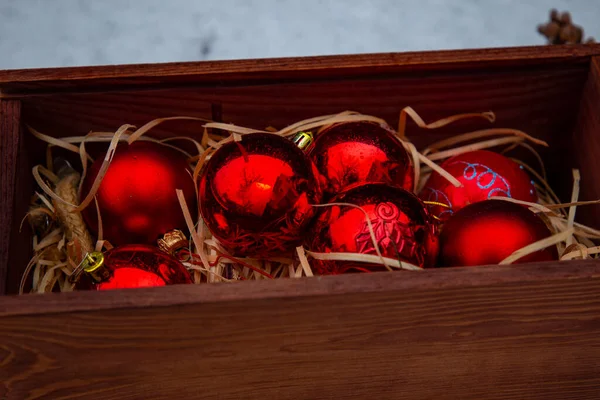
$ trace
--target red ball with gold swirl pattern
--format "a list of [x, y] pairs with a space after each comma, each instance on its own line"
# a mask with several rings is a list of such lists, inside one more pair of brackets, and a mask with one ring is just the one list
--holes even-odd
[[[375, 243], [384, 257], [407, 262], [420, 267], [431, 267], [435, 264], [438, 248], [436, 225], [422, 202], [412, 193], [400, 188], [384, 184], [365, 184], [350, 189], [333, 199], [331, 205], [320, 210], [315, 224], [308, 234], [305, 247], [314, 252], [327, 253], [356, 253], [376, 255]], [[384, 265], [350, 261], [315, 260], [310, 261], [317, 274], [339, 274], [349, 272], [368, 272], [385, 270]], [[370, 223], [375, 237], [373, 242], [367, 219]], [[338, 205], [334, 203], [349, 203], [358, 207]]]

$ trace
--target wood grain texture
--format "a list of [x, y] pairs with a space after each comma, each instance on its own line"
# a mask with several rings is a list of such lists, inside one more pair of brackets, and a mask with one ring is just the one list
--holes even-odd
[[0, 72], [0, 85], [3, 95], [63, 91], [80, 92], [84, 90], [98, 90], [105, 91], [111, 88], [146, 87], [165, 85], [214, 84], [225, 84], [230, 82], [301, 78], [320, 79], [391, 73], [414, 70], [431, 71], [442, 69], [468, 69], [473, 62], [494, 66], [586, 63], [590, 56], [600, 54], [600, 45], [586, 45], [522, 47], [448, 51], [370, 54], [309, 57], [177, 63], [41, 69], [23, 70], [9, 70]]
[[[577, 164], [581, 171], [582, 178], [581, 183], [581, 200], [600, 199], [600, 180], [597, 175], [600, 170], [600, 57], [593, 57], [590, 66], [587, 81], [580, 102], [580, 108], [576, 126], [573, 135], [573, 152], [576, 156]], [[582, 207], [577, 211], [582, 221], [600, 221], [600, 207]]]
[[[190, 303], [159, 307], [105, 309], [83, 312], [61, 311], [51, 314], [12, 315], [0, 318], [0, 394], [6, 399], [169, 399], [174, 398], [239, 399], [289, 398], [300, 399], [578, 399], [597, 399], [600, 386], [600, 282], [597, 263], [585, 266], [589, 274], [547, 280], [498, 282], [494, 284], [458, 284], [388, 290], [386, 283], [370, 292], [266, 297], [244, 300]], [[331, 279], [354, 279], [348, 276]]]
[[[210, 117], [210, 108], [216, 104], [221, 105], [222, 121], [262, 129], [270, 125], [280, 128], [306, 118], [349, 110], [353, 110], [379, 116], [395, 127], [401, 108], [411, 105], [428, 121], [455, 113], [494, 110], [498, 116], [498, 126], [522, 126], [546, 137], [555, 136], [551, 128], [557, 125], [573, 124], [583, 86], [587, 78], [588, 65], [582, 64], [571, 66], [542, 66], [537, 68], [515, 67], [503, 69], [487, 69], [483, 67], [478, 71], [449, 71], [437, 74], [427, 74], [417, 71], [376, 78], [355, 78], [287, 83], [275, 81], [258, 85], [220, 86], [211, 87], [130, 92], [64, 94], [43, 96], [23, 99], [25, 119], [39, 129], [60, 136], [86, 133], [90, 130], [114, 130], [126, 122], [140, 124], [159, 117], [178, 115]], [[198, 124], [189, 124], [180, 128], [170, 122], [165, 128], [156, 130], [160, 135], [183, 134], [198, 137], [201, 133]], [[422, 145], [448, 135], [447, 129], [415, 133], [413, 140]], [[457, 125], [459, 129], [491, 127], [480, 120], [473, 120]]]
[[320, 276], [312, 278], [267, 280], [207, 285], [180, 285], [158, 288], [108, 291], [101, 293], [87, 291], [41, 295], [7, 296], [0, 297], [0, 318], [11, 316], [47, 314], [125, 308], [136, 308], [178, 306], [189, 304], [292, 297], [304, 297], [361, 293], [418, 290], [454, 289], [521, 282], [547, 282], [580, 278], [593, 279], [600, 279], [600, 262], [595, 260], [573, 260], [566, 262], [544, 262], [509, 266], [487, 266], [479, 268], [457, 268], [429, 269], [417, 272], [387, 272], [368, 274], [351, 274], [336, 276]]
[[10, 241], [8, 263], [8, 270], [6, 276], [6, 294], [17, 294], [22, 274], [32, 255], [32, 233], [29, 224], [24, 220], [29, 210], [31, 199], [35, 192], [40, 190], [33, 178], [31, 171], [33, 166], [45, 160], [45, 146], [40, 146], [39, 141], [32, 136], [26, 133], [22, 123], [23, 119], [22, 106], [21, 109], [21, 127], [18, 133], [20, 135], [14, 185], [14, 200], [12, 226], [10, 226]]
[[15, 184], [18, 164], [17, 163], [20, 135], [20, 115], [21, 105], [20, 101], [12, 100], [0, 100], [0, 295], [5, 294], [8, 267], [10, 242], [12, 230], [14, 213], [14, 204]]

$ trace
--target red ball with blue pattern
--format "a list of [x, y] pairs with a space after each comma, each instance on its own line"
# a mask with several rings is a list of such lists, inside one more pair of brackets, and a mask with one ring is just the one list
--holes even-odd
[[441, 221], [445, 221], [457, 211], [470, 204], [490, 199], [497, 196], [506, 197], [529, 202], [537, 202], [537, 194], [533, 182], [522, 166], [505, 156], [488, 150], [477, 150], [455, 156], [444, 161], [440, 166], [460, 182], [462, 186], [457, 187], [436, 172], [432, 173], [419, 195], [421, 199], [428, 203], [431, 213]]

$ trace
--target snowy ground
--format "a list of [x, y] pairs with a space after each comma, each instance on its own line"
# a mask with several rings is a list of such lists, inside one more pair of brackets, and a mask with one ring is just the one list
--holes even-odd
[[309, 55], [490, 47], [544, 44], [544, 40], [536, 31], [537, 24], [547, 21], [548, 10], [553, 7], [571, 12], [574, 22], [584, 27], [587, 34], [600, 41], [600, 0], [417, 0], [196, 0], [0, 0], [0, 68], [14, 68], [135, 63]]

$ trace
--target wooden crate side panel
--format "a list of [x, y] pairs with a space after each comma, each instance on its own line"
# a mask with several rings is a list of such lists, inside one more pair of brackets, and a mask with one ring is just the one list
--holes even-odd
[[[564, 135], [565, 125], [573, 124], [582, 89], [587, 79], [588, 67], [585, 63], [577, 65], [472, 69], [434, 74], [416, 71], [383, 76], [375, 74], [369, 77], [357, 78], [340, 78], [324, 81], [309, 79], [290, 82], [274, 80], [263, 84], [214, 85], [208, 87], [191, 85], [185, 89], [100, 93], [61, 94], [24, 98], [26, 120], [38, 129], [56, 136], [82, 135], [92, 130], [115, 130], [124, 123], [142, 124], [154, 118], [183, 115], [211, 118], [211, 112], [206, 112], [213, 104], [222, 106], [222, 121], [259, 129], [269, 126], [281, 128], [305, 118], [351, 110], [382, 117], [396, 128], [400, 109], [410, 105], [428, 121], [458, 113], [491, 110], [497, 113], [498, 123], [492, 125], [481, 120], [472, 120], [457, 124], [457, 130], [484, 128], [499, 126], [525, 129], [544, 138]], [[162, 136], [170, 134], [184, 134], [197, 137], [202, 133], [197, 124], [181, 124], [169, 123], [152, 131]], [[419, 131], [409, 124], [413, 140], [421, 146], [451, 134], [453, 129]]]
[[[56, 137], [73, 136], [82, 136], [91, 131], [115, 132], [122, 124], [132, 124], [139, 127], [153, 119], [178, 116], [196, 117], [208, 120], [214, 119], [213, 100], [202, 92], [198, 93], [192, 89], [168, 90], [98, 93], [87, 93], [52, 95], [24, 99], [24, 120], [36, 129]], [[200, 141], [203, 130], [203, 121], [168, 121], [151, 130], [149, 136], [162, 138], [182, 135], [194, 137]]]
[[[35, 138], [27, 133], [22, 122], [19, 133], [20, 137], [14, 188], [14, 199], [13, 216], [10, 237], [10, 242], [8, 264], [8, 269], [6, 277], [6, 294], [17, 294], [23, 273], [33, 254], [32, 245], [32, 231], [26, 218], [32, 198], [36, 191], [41, 191], [35, 182], [32, 175], [32, 167], [39, 163], [45, 164], [45, 148], [39, 144]], [[23, 121], [23, 113], [20, 120]], [[27, 282], [31, 282], [31, 277]]]
[[10, 70], [0, 72], [0, 87], [4, 96], [54, 92], [77, 92], [141, 87], [145, 88], [169, 85], [210, 84], [305, 78], [331, 79], [342, 76], [351, 77], [419, 70], [432, 71], [469, 68], [475, 66], [553, 65], [585, 63], [590, 56], [600, 54], [600, 45], [573, 45], [569, 46], [542, 46], [445, 51], [369, 54], [284, 58], [178, 63], [40, 69], [26, 70]]
[[0, 295], [4, 294], [6, 289], [11, 236], [14, 217], [15, 193], [15, 183], [18, 170], [18, 158], [20, 135], [20, 117], [21, 103], [17, 100], [0, 100]]
[[[593, 57], [591, 62], [587, 81], [581, 99], [577, 125], [574, 131], [573, 138], [574, 157], [581, 172], [581, 200], [591, 200], [600, 199], [600, 180], [599, 176], [600, 166], [600, 57]], [[577, 212], [581, 221], [600, 221], [600, 207], [594, 206], [590, 207], [580, 207]]]
[[298, 399], [429, 399], [596, 399], [600, 389], [600, 279], [582, 278], [428, 290], [385, 291], [339, 295], [247, 300], [136, 309], [120, 309], [0, 318], [0, 351], [2, 355], [0, 395], [7, 399], [37, 398], [152, 399], [190, 398], [231, 399], [293, 398]]
[[102, 292], [85, 291], [40, 295], [6, 296], [0, 297], [0, 318], [16, 316], [57, 314], [106, 310], [177, 306], [222, 302], [351, 294], [381, 292], [400, 292], [466, 288], [528, 282], [550, 282], [574, 279], [591, 279], [600, 277], [600, 262], [596, 260], [573, 260], [565, 262], [542, 262], [504, 266], [495, 265], [475, 268], [469, 267], [434, 269], [427, 269], [416, 272], [381, 272], [369, 274], [349, 274], [296, 279], [283, 279], [195, 285], [178, 285], [156, 288], [149, 288], [130, 290], [114, 290]]

